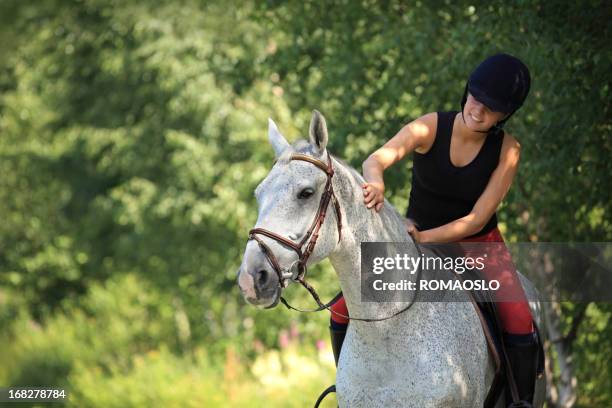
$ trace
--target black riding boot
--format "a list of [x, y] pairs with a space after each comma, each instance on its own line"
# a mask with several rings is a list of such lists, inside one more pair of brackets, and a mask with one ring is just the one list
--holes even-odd
[[336, 366], [337, 367], [341, 349], [347, 330], [347, 326], [341, 327], [344, 325], [334, 325], [330, 325], [330, 329], [331, 343], [334, 357]]
[[[330, 333], [332, 348], [334, 356], [336, 367], [338, 366], [339, 357], [342, 346], [346, 333], [348, 325], [339, 324], [331, 320], [330, 323]], [[336, 392], [336, 388], [335, 383], [322, 392], [315, 403], [314, 408], [319, 408], [320, 404], [329, 393]]]
[[506, 399], [509, 408], [527, 408], [532, 407], [534, 394], [535, 383], [538, 366], [538, 353], [539, 349], [536, 334], [528, 335], [505, 335], [504, 338], [506, 351], [512, 370], [513, 375], [517, 386], [520, 402], [512, 404], [511, 394], [507, 388], [506, 392]]

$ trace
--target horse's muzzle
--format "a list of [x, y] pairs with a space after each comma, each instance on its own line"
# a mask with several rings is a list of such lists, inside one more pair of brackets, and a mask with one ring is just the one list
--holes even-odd
[[249, 253], [245, 258], [249, 261], [242, 264], [238, 272], [238, 281], [239, 287], [246, 300], [253, 305], [267, 307], [273, 307], [278, 303], [280, 295], [280, 286], [279, 279], [276, 273], [269, 264], [263, 254], [259, 251], [256, 245], [251, 248], [246, 248]]

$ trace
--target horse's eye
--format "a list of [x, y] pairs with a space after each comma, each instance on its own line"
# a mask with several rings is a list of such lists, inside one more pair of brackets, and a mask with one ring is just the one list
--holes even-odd
[[305, 188], [299, 192], [298, 197], [300, 199], [306, 199], [313, 195], [314, 194], [314, 190], [311, 188]]

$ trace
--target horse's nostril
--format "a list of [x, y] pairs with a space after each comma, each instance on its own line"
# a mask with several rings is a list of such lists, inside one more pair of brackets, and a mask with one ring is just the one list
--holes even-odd
[[259, 270], [257, 274], [257, 282], [260, 287], [265, 285], [268, 279], [268, 272], [265, 270]]

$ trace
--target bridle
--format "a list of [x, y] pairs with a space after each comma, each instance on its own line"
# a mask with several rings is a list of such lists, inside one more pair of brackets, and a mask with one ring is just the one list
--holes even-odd
[[[254, 228], [249, 231], [249, 240], [253, 239], [258, 243], [277, 275], [279, 280], [280, 289], [288, 286], [288, 280], [298, 281], [303, 281], [307, 271], [307, 262], [315, 247], [319, 234], [320, 229], [325, 219], [330, 200], [333, 203], [336, 215], [338, 234], [338, 243], [341, 239], [342, 221], [340, 207], [337, 199], [333, 190], [332, 179], [334, 172], [331, 160], [331, 155], [327, 155], [327, 164], [320, 160], [304, 154], [295, 153], [290, 156], [290, 160], [299, 160], [308, 162], [313, 164], [325, 172], [327, 176], [327, 180], [322, 194], [317, 212], [314, 219], [306, 233], [301, 240], [297, 243], [274, 232], [261, 228]], [[257, 234], [266, 236], [290, 248], [296, 252], [298, 256], [297, 267], [297, 273], [290, 271], [283, 270], [280, 266], [275, 256], [270, 248], [257, 235]], [[307, 245], [305, 250], [301, 251], [305, 244]]]
[[[322, 303], [316, 291], [305, 279], [307, 271], [307, 262], [315, 247], [319, 234], [320, 229], [324, 221], [331, 200], [335, 209], [339, 243], [342, 237], [342, 217], [339, 203], [333, 189], [332, 180], [334, 173], [331, 157], [328, 151], [327, 158], [327, 163], [305, 154], [293, 153], [288, 160], [299, 160], [312, 163], [326, 173], [327, 179], [317, 212], [312, 223], [303, 238], [297, 243], [276, 233], [263, 228], [255, 228], [250, 230], [247, 242], [253, 239], [257, 242], [278, 277], [278, 287], [279, 291], [288, 286], [290, 280], [298, 282], [308, 290], [318, 306], [316, 309], [306, 310], [293, 307], [280, 295], [279, 300], [289, 309], [301, 312], [316, 312], [326, 309], [338, 316], [353, 320], [372, 322], [386, 320], [398, 315], [407, 310], [414, 304], [417, 296], [417, 291], [408, 305], [404, 308], [384, 318], [366, 318], [350, 317], [335, 311], [330, 308], [342, 294], [340, 293], [326, 304]], [[290, 270], [285, 270], [281, 268], [276, 257], [272, 251], [258, 235], [266, 236], [295, 251], [298, 256], [297, 265], [297, 274]], [[420, 280], [421, 270], [419, 267], [416, 280]], [[275, 307], [278, 300], [266, 308]], [[301, 250], [307, 244], [305, 251]]]

